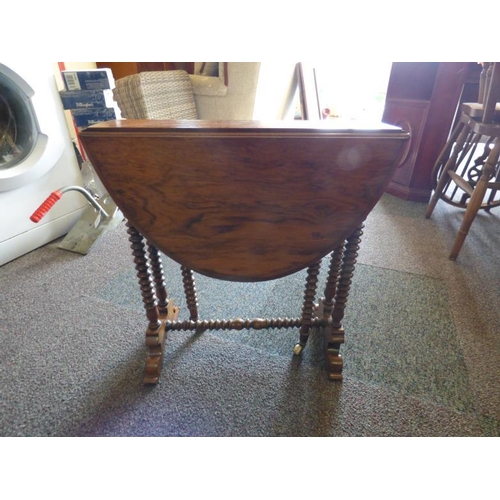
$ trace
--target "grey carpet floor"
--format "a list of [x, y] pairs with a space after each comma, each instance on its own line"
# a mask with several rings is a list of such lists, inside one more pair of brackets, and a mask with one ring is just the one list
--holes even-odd
[[[407, 202], [385, 194], [367, 220], [345, 318], [344, 382], [328, 382], [324, 370], [321, 338], [313, 335], [301, 358], [291, 356], [298, 333], [294, 330], [247, 331], [183, 332], [170, 333], [161, 383], [153, 388], [142, 387], [145, 321], [124, 225], [105, 234], [86, 257], [61, 250], [55, 242], [0, 267], [0, 344], [0, 436], [499, 436], [500, 424], [500, 315], [499, 216], [495, 212], [478, 216], [457, 263], [446, 258], [463, 213], [440, 203], [429, 221], [424, 218], [425, 204]], [[277, 316], [299, 316], [301, 308], [304, 272], [280, 280], [256, 284], [222, 283], [196, 275], [201, 318]], [[187, 317], [178, 265], [164, 261], [170, 295], [181, 308], [181, 316]]]

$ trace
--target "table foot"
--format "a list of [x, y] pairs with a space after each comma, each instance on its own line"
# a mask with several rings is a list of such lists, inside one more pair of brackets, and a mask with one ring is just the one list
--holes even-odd
[[148, 385], [157, 385], [163, 365], [165, 353], [166, 335], [166, 320], [174, 321], [178, 318], [179, 312], [179, 307], [175, 307], [170, 299], [167, 310], [167, 314], [160, 317], [160, 326], [155, 329], [148, 328], [146, 332], [146, 342], [147, 352], [144, 371], [143, 384]]
[[344, 341], [345, 333], [343, 328], [335, 329], [331, 327], [326, 327], [323, 332], [325, 341], [325, 347], [324, 354], [325, 352], [326, 369], [329, 380], [342, 380], [343, 360], [340, 354], [340, 349], [341, 345]]

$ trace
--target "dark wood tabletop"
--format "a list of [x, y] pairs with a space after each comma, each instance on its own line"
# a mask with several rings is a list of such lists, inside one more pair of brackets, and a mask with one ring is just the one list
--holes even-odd
[[81, 139], [90, 160], [111, 196], [131, 224], [161, 251], [183, 265], [208, 276], [235, 281], [257, 281], [277, 278], [299, 271], [326, 255], [350, 235], [363, 221], [382, 195], [397, 165], [399, 154], [409, 135], [397, 127], [378, 123], [364, 125], [331, 121], [282, 121], [276, 122], [177, 120], [122, 120], [98, 124], [82, 131]]

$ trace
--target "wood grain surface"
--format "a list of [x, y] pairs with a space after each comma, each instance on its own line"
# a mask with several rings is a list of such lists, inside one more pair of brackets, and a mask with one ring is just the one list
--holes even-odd
[[257, 122], [124, 120], [99, 124], [82, 131], [81, 139], [89, 159], [113, 199], [133, 226], [162, 252], [188, 268], [207, 276], [236, 281], [258, 281], [278, 278], [301, 270], [317, 261], [342, 243], [361, 224], [383, 193], [397, 165], [398, 155], [409, 135], [398, 128], [379, 124], [374, 127], [353, 128], [322, 122]]

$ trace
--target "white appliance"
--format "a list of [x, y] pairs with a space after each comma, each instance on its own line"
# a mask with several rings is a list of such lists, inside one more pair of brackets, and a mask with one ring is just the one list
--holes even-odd
[[18, 63], [0, 63], [0, 266], [66, 234], [80, 217], [87, 203], [84, 197], [77, 192], [69, 192], [61, 198], [40, 222], [34, 223], [29, 218], [52, 192], [69, 185], [82, 185], [80, 170], [65, 118], [54, 75], [54, 63], [38, 62]]

